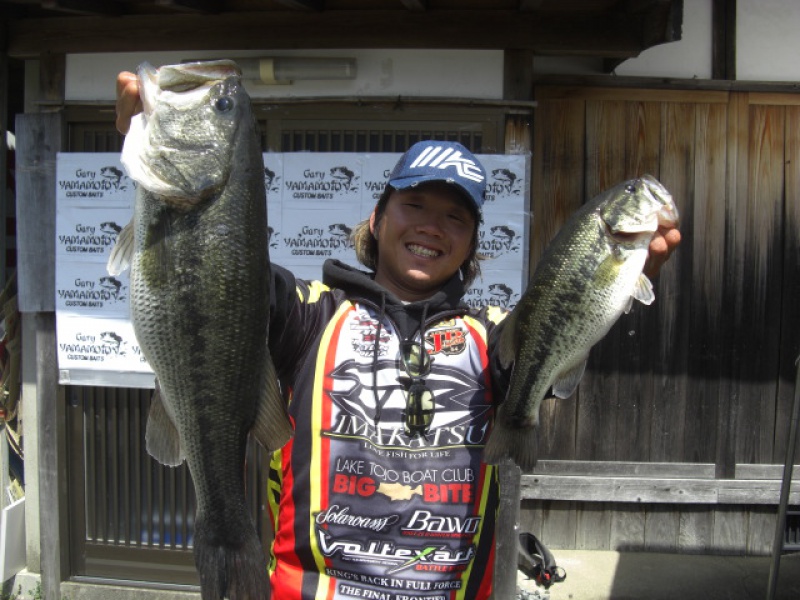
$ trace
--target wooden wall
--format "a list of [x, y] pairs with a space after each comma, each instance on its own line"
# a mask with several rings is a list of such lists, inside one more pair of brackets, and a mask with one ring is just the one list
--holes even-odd
[[[624, 462], [696, 465], [695, 476], [717, 487], [713, 503], [706, 495], [692, 500], [691, 486], [677, 504], [665, 501], [636, 506], [641, 497], [608, 492], [578, 500], [555, 489], [531, 492], [523, 503], [523, 521], [557, 547], [636, 548], [766, 554], [772, 536], [776, 501], [774, 468], [762, 484], [772, 490], [768, 499], [756, 492], [762, 487], [744, 467], [784, 463], [800, 336], [800, 95], [718, 91], [697, 91], [560, 87], [537, 87], [534, 124], [532, 265], [563, 222], [581, 203], [621, 180], [651, 172], [672, 192], [681, 213], [682, 244], [656, 281], [656, 301], [651, 307], [637, 305], [592, 352], [587, 373], [574, 398], [544, 403], [539, 441], [541, 458], [567, 462], [552, 464], [617, 465], [614, 476], [626, 476]], [[751, 491], [727, 505], [725, 489], [746, 476]], [[545, 488], [557, 480], [536, 479]]]

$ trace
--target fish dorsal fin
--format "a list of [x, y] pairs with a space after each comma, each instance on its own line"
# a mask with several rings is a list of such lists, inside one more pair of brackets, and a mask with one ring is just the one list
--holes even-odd
[[575, 365], [568, 370], [560, 374], [552, 387], [552, 391], [554, 396], [561, 399], [566, 399], [573, 395], [579, 384], [585, 371], [586, 366], [588, 359], [588, 353]]
[[181, 464], [185, 457], [181, 449], [179, 433], [173, 421], [167, 413], [163, 403], [161, 388], [156, 379], [156, 386], [152, 397], [145, 435], [146, 446], [148, 453], [162, 464], [175, 467]]
[[642, 273], [638, 278], [633, 293], [633, 298], [646, 305], [649, 305], [653, 303], [655, 299], [652, 283], [647, 276]]
[[130, 221], [122, 230], [118, 235], [115, 245], [110, 254], [107, 264], [107, 270], [109, 274], [113, 276], [118, 275], [130, 267], [134, 250], [134, 230], [133, 221]]
[[502, 330], [498, 339], [498, 357], [501, 365], [505, 368], [509, 366], [515, 361], [517, 349], [517, 310], [513, 310], [503, 321], [500, 325]]
[[262, 392], [258, 401], [256, 418], [252, 429], [252, 433], [258, 442], [267, 450], [273, 451], [283, 446], [293, 435], [293, 430], [287, 414], [286, 407], [281, 394], [276, 371], [270, 355], [267, 350], [264, 368], [264, 380], [262, 386]]

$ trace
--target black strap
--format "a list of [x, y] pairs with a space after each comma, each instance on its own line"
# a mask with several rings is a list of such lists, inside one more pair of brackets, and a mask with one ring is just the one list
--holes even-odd
[[563, 582], [566, 578], [566, 571], [561, 567], [557, 566], [554, 556], [540, 540], [533, 533], [523, 532], [519, 534], [519, 549], [518, 568], [526, 575], [537, 582], [537, 584], [547, 589], [554, 583]]

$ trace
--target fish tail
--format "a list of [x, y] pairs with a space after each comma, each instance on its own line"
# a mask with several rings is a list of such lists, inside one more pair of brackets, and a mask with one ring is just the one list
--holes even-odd
[[483, 460], [489, 464], [498, 464], [505, 458], [510, 457], [520, 468], [524, 472], [531, 471], [537, 463], [538, 436], [536, 427], [516, 428], [510, 427], [504, 423], [500, 417], [495, 422], [484, 451]]
[[200, 579], [202, 600], [268, 600], [270, 596], [270, 584], [262, 546], [253, 528], [240, 544], [222, 543], [215, 541], [211, 530], [199, 516], [195, 526], [194, 550], [195, 562]]

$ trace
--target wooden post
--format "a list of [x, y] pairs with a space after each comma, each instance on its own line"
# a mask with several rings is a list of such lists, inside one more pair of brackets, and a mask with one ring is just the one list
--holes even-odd
[[[492, 600], [515, 600], [517, 595], [517, 586], [519, 521], [521, 498], [521, 470], [509, 459], [499, 465], [499, 483], [501, 496], [495, 533], [496, 537], [493, 593]], [[504, 100], [531, 100], [533, 95], [532, 79], [533, 67], [532, 53], [528, 51], [515, 51], [507, 50], [504, 55]], [[505, 149], [506, 154], [522, 154], [529, 153], [531, 149], [530, 121], [529, 114], [519, 115], [508, 115], [506, 126]]]
[[776, 520], [772, 552], [772, 558], [766, 600], [773, 600], [775, 597], [784, 539], [787, 508], [792, 480], [792, 474], [797, 443], [798, 423], [800, 416], [800, 355], [796, 360], [797, 369], [791, 417], [789, 425], [789, 433], [778, 512]]
[[[38, 523], [28, 533], [28, 568], [34, 568], [39, 563], [44, 600], [59, 600], [65, 558], [63, 551], [64, 504], [60, 502], [60, 479], [64, 477], [64, 453], [58, 450], [63, 438], [58, 399], [55, 328], [55, 200], [56, 154], [61, 149], [63, 118], [60, 113], [19, 114], [16, 121], [17, 143], [17, 197], [19, 306], [23, 321], [23, 346], [27, 358], [34, 358], [35, 372], [27, 365], [23, 372], [23, 392], [26, 422], [26, 441], [34, 443], [33, 452], [26, 453], [26, 505], [26, 525], [38, 516]], [[31, 547], [38, 543], [39, 553], [31, 552]]]
[[[7, 52], [0, 52], [0, 225], [0, 247], [3, 251], [0, 261], [0, 288], [6, 285], [6, 261], [5, 250], [7, 246], [6, 225], [7, 220], [8, 192], [9, 188], [7, 162], [7, 147], [8, 125], [7, 119], [8, 109], [8, 92], [9, 64]], [[0, 47], [5, 48], [7, 41], [4, 28], [0, 28]]]
[[501, 495], [496, 526], [496, 537], [494, 577], [492, 600], [515, 600], [517, 592], [519, 518], [521, 498], [521, 471], [510, 459], [506, 459], [499, 467], [499, 482]]
[[[7, 144], [8, 128], [7, 124], [8, 104], [8, 78], [9, 74], [8, 55], [4, 51], [0, 53], [0, 226], [0, 268], [0, 287], [4, 287], [6, 283], [6, 250], [8, 243], [6, 233], [9, 182], [8, 178], [9, 170], [7, 166]], [[9, 450], [7, 440], [4, 435], [0, 443], [0, 495], [0, 508], [4, 508], [9, 504], [7, 495], [5, 492], [10, 482], [9, 469]], [[0, 28], [0, 47], [5, 48], [7, 43], [7, 33], [5, 28]], [[4, 430], [0, 433], [5, 434]]]

